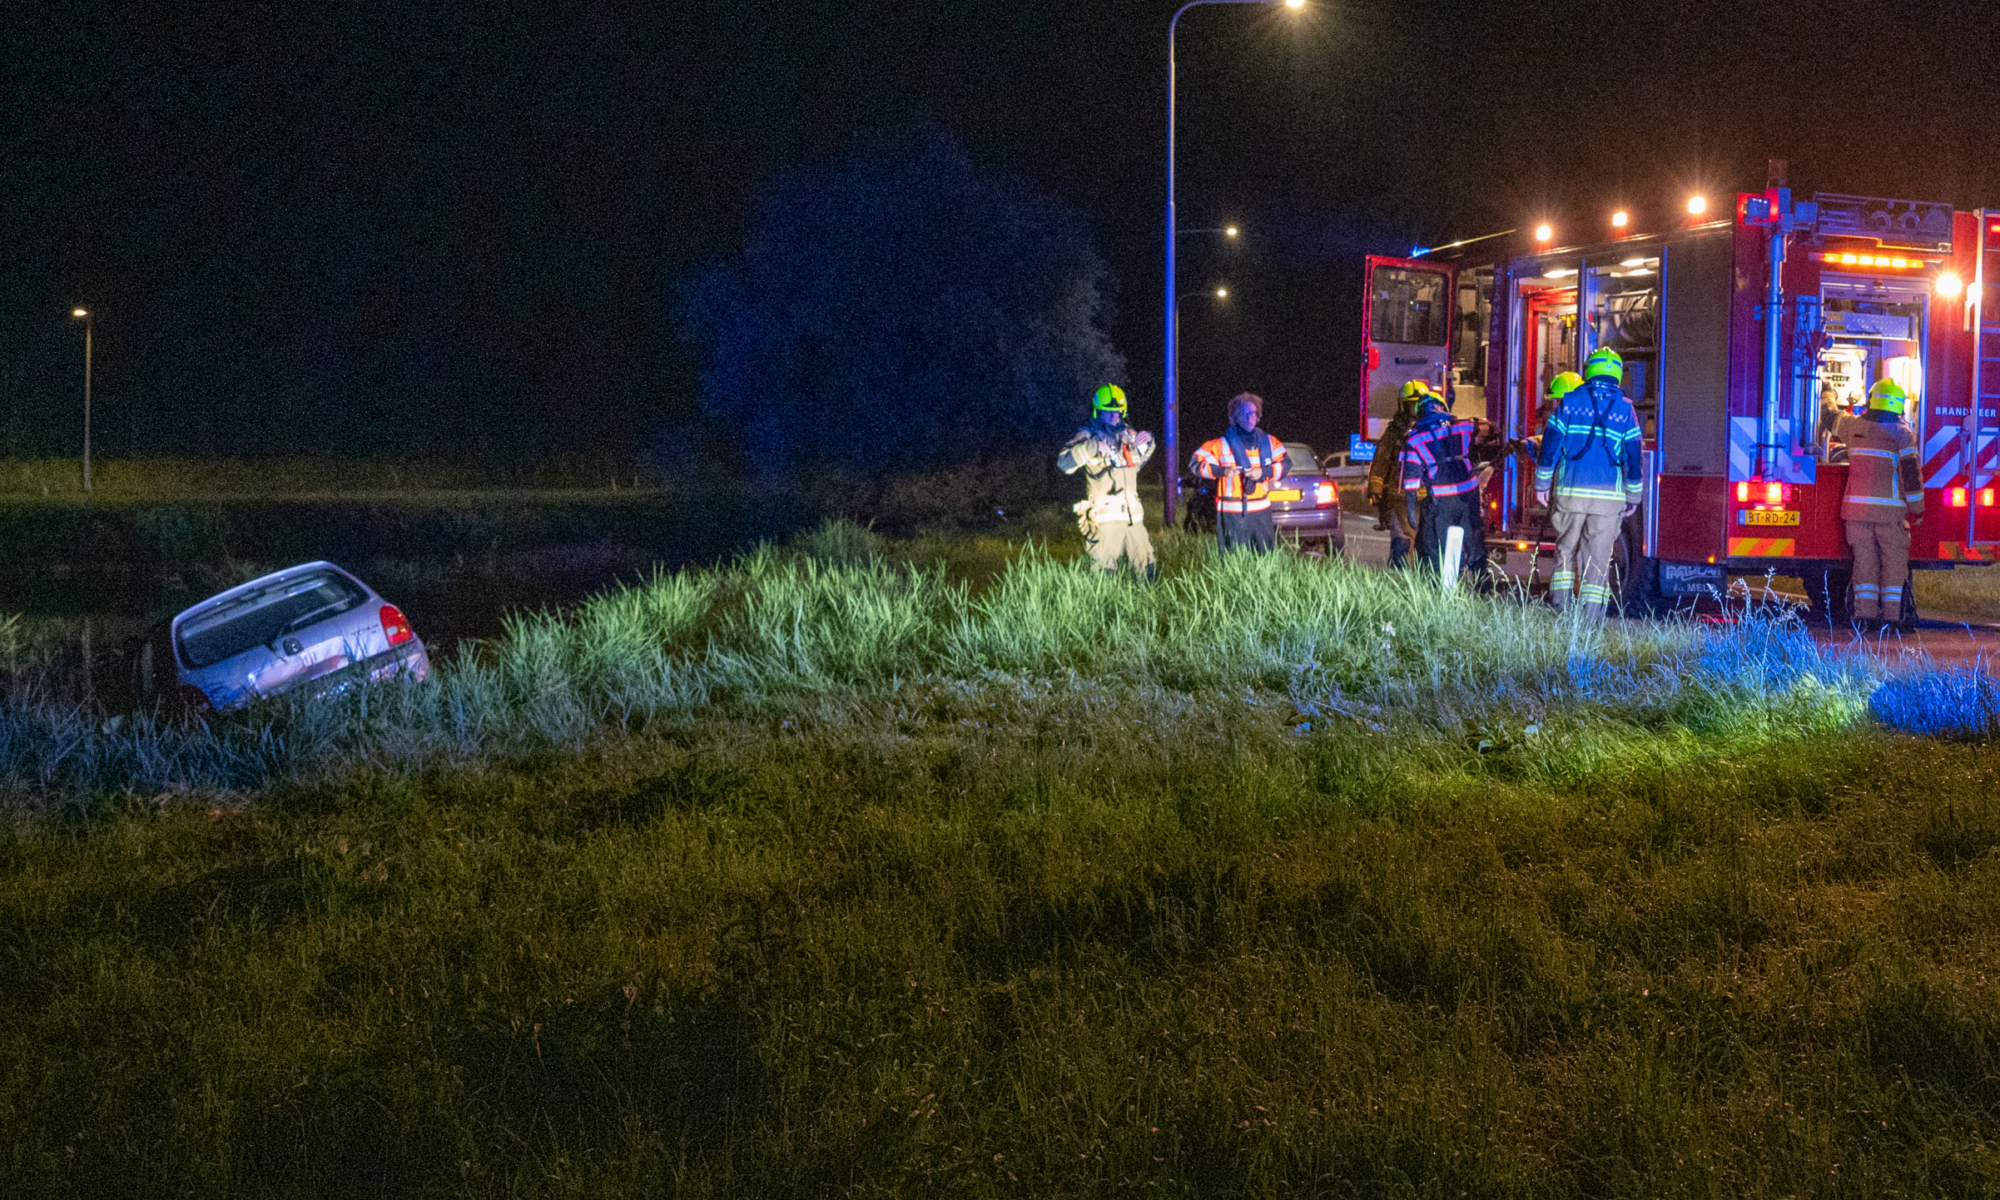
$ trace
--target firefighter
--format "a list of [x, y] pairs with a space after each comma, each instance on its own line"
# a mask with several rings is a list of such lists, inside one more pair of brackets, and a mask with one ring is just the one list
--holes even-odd
[[1078, 430], [1059, 455], [1057, 464], [1064, 474], [1084, 473], [1087, 498], [1074, 506], [1088, 553], [1100, 572], [1116, 573], [1121, 556], [1128, 560], [1134, 572], [1149, 580], [1157, 578], [1157, 566], [1145, 525], [1137, 484], [1138, 471], [1154, 453], [1155, 443], [1151, 433], [1133, 430], [1127, 421], [1128, 402], [1124, 390], [1115, 384], [1104, 384], [1094, 391], [1091, 420]]
[[1243, 547], [1261, 554], [1276, 548], [1275, 527], [1270, 511], [1269, 487], [1283, 476], [1286, 464], [1284, 446], [1258, 427], [1263, 409], [1262, 398], [1246, 392], [1229, 401], [1230, 426], [1222, 436], [1201, 444], [1190, 461], [1191, 470], [1203, 478], [1217, 481], [1216, 496], [1218, 545], [1222, 551]]
[[1391, 534], [1388, 567], [1392, 569], [1402, 567], [1409, 557], [1415, 525], [1406, 518], [1402, 481], [1402, 453], [1409, 428], [1414, 422], [1418, 404], [1423, 397], [1431, 394], [1428, 384], [1421, 380], [1411, 380], [1402, 385], [1397, 413], [1390, 420], [1378, 442], [1367, 478], [1365, 498], [1378, 514], [1377, 529], [1387, 529]]
[[[1417, 418], [1407, 436], [1401, 458], [1406, 515], [1418, 532], [1417, 545], [1420, 558], [1433, 570], [1441, 569], [1449, 542], [1449, 529], [1456, 527], [1462, 530], [1459, 557], [1460, 569], [1471, 570], [1484, 564], [1485, 550], [1477, 475], [1469, 459], [1475, 434], [1474, 421], [1452, 418], [1442, 397], [1428, 393], [1419, 400]], [[1417, 493], [1420, 487], [1428, 487], [1429, 499], [1419, 513]]]
[[1849, 467], [1841, 514], [1852, 555], [1853, 614], [1856, 622], [1895, 624], [1901, 619], [1904, 584], [1908, 576], [1909, 524], [1923, 516], [1924, 495], [1914, 435], [1905, 420], [1907, 392], [1893, 380], [1877, 381], [1867, 392], [1867, 408], [1864, 414], [1840, 416], [1835, 435], [1847, 445]]
[[1586, 359], [1581, 385], [1569, 390], [1546, 425], [1537, 457], [1535, 484], [1537, 503], [1548, 507], [1557, 536], [1557, 560], [1550, 587], [1551, 601], [1559, 611], [1567, 608], [1574, 592], [1587, 619], [1601, 622], [1610, 599], [1609, 564], [1623, 518], [1636, 511], [1643, 487], [1642, 432], [1635, 410], [1622, 391], [1622, 358], [1614, 350], [1600, 349]]
[[1539, 454], [1547, 423], [1560, 408], [1563, 397], [1584, 383], [1578, 372], [1564, 370], [1551, 378], [1545, 390], [1537, 415], [1534, 434], [1524, 439], [1523, 443], [1531, 457]]

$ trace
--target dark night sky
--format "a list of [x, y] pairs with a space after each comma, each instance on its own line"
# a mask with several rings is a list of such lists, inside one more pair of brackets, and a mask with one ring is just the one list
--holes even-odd
[[[918, 115], [940, 120], [985, 167], [1026, 177], [1084, 213], [1122, 286], [1115, 340], [1128, 356], [1143, 418], [1158, 407], [1166, 2], [998, 0], [522, 4], [23, 3], [0, 30], [0, 207], [8, 240], [0, 279], [0, 454], [65, 449], [80, 384], [80, 332], [65, 314], [79, 302], [97, 311], [101, 450], [351, 450], [502, 454], [626, 447], [689, 404], [694, 371], [670, 319], [677, 282], [736, 247], [750, 199], [775, 169], [838, 154], [871, 125]], [[1183, 239], [1183, 291], [1226, 280], [1237, 299], [1183, 307], [1183, 385], [1193, 434], [1241, 387], [1265, 392], [1277, 430], [1329, 441], [1350, 419], [1359, 254], [1503, 228], [1546, 214], [1580, 229], [1617, 205], [1662, 213], [1697, 186], [1715, 195], [1761, 186], [1767, 156], [1787, 156], [1798, 188], [2000, 205], [2000, 97], [1988, 64], [2000, 21], [1984, 3], [1410, 4], [1380, 0], [1311, 0], [1307, 12], [1221, 4], [1189, 13], [1180, 38], [1182, 225], [1244, 224], [1242, 246]]]

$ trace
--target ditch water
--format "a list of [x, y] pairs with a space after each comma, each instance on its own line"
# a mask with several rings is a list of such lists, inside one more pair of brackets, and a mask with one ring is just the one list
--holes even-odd
[[748, 520], [742, 512], [679, 510], [656, 493], [650, 496], [484, 499], [432, 504], [282, 503], [154, 506], [91, 510], [63, 507], [0, 506], [0, 677], [33, 678], [46, 690], [115, 707], [125, 656], [152, 627], [208, 596], [265, 573], [312, 559], [327, 559], [355, 574], [403, 611], [436, 660], [447, 660], [475, 641], [500, 636], [511, 613], [569, 608], [607, 589], [691, 564], [715, 561], [758, 540], [789, 533], [782, 520]]

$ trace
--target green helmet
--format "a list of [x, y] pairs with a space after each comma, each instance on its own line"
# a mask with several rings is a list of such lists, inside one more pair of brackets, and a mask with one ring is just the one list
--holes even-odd
[[1906, 412], [1908, 396], [1906, 390], [1892, 379], [1883, 379], [1872, 385], [1868, 392], [1867, 405], [1870, 410], [1886, 411], [1900, 416]]
[[1128, 410], [1126, 394], [1122, 388], [1114, 384], [1105, 384], [1096, 389], [1093, 400], [1093, 412], [1116, 412], [1124, 415]]
[[1606, 376], [1616, 382], [1622, 382], [1623, 366], [1622, 357], [1611, 349], [1599, 349], [1591, 354], [1586, 360], [1582, 374], [1583, 380], [1587, 381]]
[[1434, 394], [1428, 383], [1420, 379], [1411, 379], [1401, 385], [1399, 396], [1399, 409], [1414, 414], [1418, 409], [1420, 401]]
[[1563, 371], [1554, 376], [1549, 382], [1544, 394], [1544, 399], [1559, 400], [1571, 391], [1583, 385], [1584, 381], [1582, 376], [1573, 371]]

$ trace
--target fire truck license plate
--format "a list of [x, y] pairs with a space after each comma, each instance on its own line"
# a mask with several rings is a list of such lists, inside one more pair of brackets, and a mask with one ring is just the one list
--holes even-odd
[[1270, 492], [1270, 499], [1277, 501], [1296, 501], [1302, 498], [1302, 492], [1298, 489], [1275, 489]]
[[1796, 511], [1752, 511], [1741, 512], [1742, 524], [1754, 526], [1795, 526], [1800, 524], [1800, 513]]

